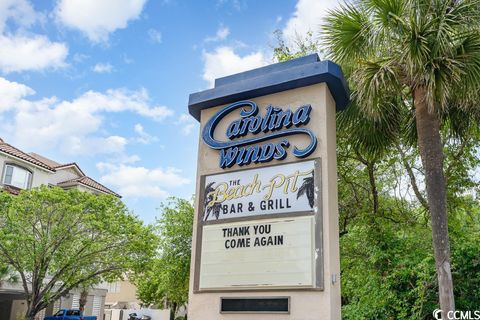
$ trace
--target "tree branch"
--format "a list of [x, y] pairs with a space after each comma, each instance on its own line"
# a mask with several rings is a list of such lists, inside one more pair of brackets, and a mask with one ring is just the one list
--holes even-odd
[[379, 207], [379, 202], [378, 191], [376, 183], [375, 174], [375, 167], [376, 159], [369, 161], [364, 158], [357, 152], [356, 153], [359, 161], [364, 164], [367, 168], [368, 177], [369, 177], [370, 188], [370, 192], [372, 195], [373, 212], [376, 216], [377, 215]]
[[427, 211], [430, 209], [426, 200], [421, 193], [419, 189], [417, 184], [415, 175], [413, 172], [412, 168], [408, 162], [407, 158], [405, 153], [399, 144], [396, 144], [396, 147], [401, 157], [402, 162], [406, 170], [409, 177], [412, 188], [416, 197], [424, 209]]
[[457, 166], [460, 161], [460, 159], [463, 155], [465, 151], [465, 148], [467, 144], [467, 139], [462, 139], [459, 150], [458, 151], [453, 157], [452, 161], [450, 161], [448, 166], [446, 170], [445, 171], [445, 178], [447, 182], [451, 176], [452, 170]]

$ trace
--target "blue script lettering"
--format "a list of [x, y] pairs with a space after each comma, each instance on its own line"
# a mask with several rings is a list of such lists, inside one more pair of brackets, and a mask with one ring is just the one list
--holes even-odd
[[[316, 149], [317, 139], [311, 130], [297, 127], [306, 125], [309, 121], [312, 108], [310, 105], [302, 105], [294, 111], [286, 110], [272, 106], [267, 106], [265, 117], [258, 115], [258, 106], [252, 101], [247, 100], [234, 103], [225, 107], [212, 117], [206, 124], [202, 133], [203, 140], [210, 148], [220, 150], [220, 168], [227, 168], [236, 164], [241, 166], [253, 163], [268, 162], [274, 159], [283, 160], [287, 155], [287, 150], [290, 145], [289, 140], [282, 140], [276, 143], [271, 142], [260, 145], [252, 145], [277, 138], [295, 135], [305, 135], [309, 137], [310, 143], [305, 149], [298, 149], [295, 145], [293, 153], [296, 157], [301, 158], [307, 157]], [[215, 129], [222, 119], [233, 111], [240, 108], [240, 118], [230, 123], [226, 131], [226, 135], [230, 141], [221, 141], [214, 138]], [[243, 139], [237, 139], [245, 136], [249, 133], [256, 135], [261, 132], [266, 133], [262, 136]]]

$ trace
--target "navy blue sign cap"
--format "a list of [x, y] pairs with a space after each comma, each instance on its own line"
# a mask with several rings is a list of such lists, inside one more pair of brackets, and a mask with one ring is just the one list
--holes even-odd
[[[258, 107], [255, 102], [246, 100], [234, 103], [223, 108], [208, 120], [202, 132], [202, 138], [209, 147], [220, 150], [220, 168], [232, 167], [235, 163], [240, 166], [256, 163], [268, 162], [274, 159], [283, 160], [287, 155], [287, 149], [290, 145], [289, 141], [284, 139], [274, 143], [270, 142], [259, 145], [252, 145], [278, 138], [299, 134], [309, 136], [310, 144], [302, 150], [294, 146], [293, 154], [299, 158], [307, 157], [314, 151], [317, 145], [317, 139], [311, 130], [299, 127], [307, 124], [310, 120], [310, 113], [313, 108], [309, 105], [302, 105], [294, 111], [289, 109], [285, 110], [271, 105], [267, 106], [265, 116], [258, 115]], [[240, 118], [231, 122], [226, 131], [226, 135], [230, 141], [222, 141], [214, 139], [216, 127], [222, 119], [233, 111], [240, 108]], [[238, 139], [250, 133], [255, 135], [261, 132], [266, 133], [260, 136], [243, 139]]]
[[349, 91], [341, 69], [338, 65], [330, 61], [321, 61], [316, 53], [307, 56], [284, 62], [274, 64], [248, 71], [225, 77], [216, 79], [214, 88], [200, 92], [190, 94], [189, 101], [189, 113], [196, 119], [200, 121], [201, 110], [238, 101], [246, 100], [265, 95], [307, 86], [319, 83], [326, 83], [335, 102], [337, 111], [343, 110], [347, 105], [349, 101]]

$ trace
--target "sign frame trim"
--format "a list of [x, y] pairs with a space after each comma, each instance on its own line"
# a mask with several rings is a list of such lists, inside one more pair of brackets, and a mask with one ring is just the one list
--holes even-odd
[[[245, 217], [231, 218], [226, 220], [203, 221], [204, 195], [204, 188], [207, 176], [221, 174], [223, 173], [213, 173], [200, 176], [200, 188], [198, 204], [199, 212], [194, 213], [197, 220], [196, 231], [196, 242], [193, 281], [193, 293], [213, 293], [236, 292], [248, 292], [257, 291], [261, 292], [286, 291], [325, 291], [324, 263], [323, 232], [323, 201], [322, 194], [323, 190], [322, 185], [322, 160], [319, 156], [318, 158], [310, 158], [288, 163], [272, 164], [265, 165], [261, 167], [250, 169], [259, 169], [267, 167], [278, 166], [299, 162], [310, 161], [314, 161], [314, 170], [320, 174], [315, 174], [314, 181], [314, 207], [312, 211], [304, 211], [287, 213], [271, 214], [266, 214], [253, 217]], [[285, 217], [313, 216], [314, 216], [314, 257], [313, 261], [314, 265], [314, 288], [256, 288], [255, 290], [242, 288], [234, 289], [200, 289], [200, 271], [202, 251], [203, 230], [203, 226], [222, 223], [225, 224], [237, 222], [260, 220]], [[230, 170], [226, 172], [245, 171], [249, 169], [242, 169]]]

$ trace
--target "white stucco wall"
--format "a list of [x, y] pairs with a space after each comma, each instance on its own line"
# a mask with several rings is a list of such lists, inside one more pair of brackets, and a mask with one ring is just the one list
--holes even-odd
[[49, 180], [51, 184], [57, 184], [57, 183], [66, 181], [74, 179], [80, 177], [80, 176], [76, 170], [72, 168], [66, 168], [64, 169], [57, 169], [55, 173], [51, 175], [50, 180]]
[[14, 320], [21, 319], [22, 316], [24, 316], [27, 310], [27, 304], [25, 300], [13, 300], [12, 305], [11, 313], [10, 316], [10, 320]]
[[48, 184], [54, 172], [50, 172], [45, 169], [42, 169], [36, 166], [25, 161], [23, 161], [11, 156], [0, 152], [0, 163], [1, 177], [0, 182], [3, 186], [3, 181], [5, 166], [6, 163], [11, 163], [27, 169], [32, 172], [32, 180], [31, 187], [37, 187], [43, 184]]

